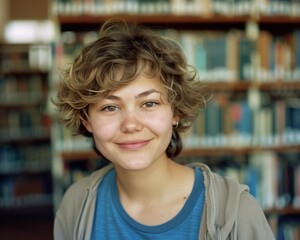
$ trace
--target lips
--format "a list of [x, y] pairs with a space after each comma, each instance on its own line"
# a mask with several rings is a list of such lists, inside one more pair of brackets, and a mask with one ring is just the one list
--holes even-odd
[[136, 140], [134, 141], [130, 141], [118, 143], [119, 147], [123, 149], [130, 150], [138, 150], [142, 148], [147, 145], [150, 141], [151, 140]]

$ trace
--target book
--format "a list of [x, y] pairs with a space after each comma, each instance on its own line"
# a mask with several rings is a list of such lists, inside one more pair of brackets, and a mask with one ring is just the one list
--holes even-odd
[[250, 40], [245, 37], [241, 37], [238, 44], [238, 52], [239, 72], [239, 80], [244, 81], [249, 81], [251, 78], [251, 69], [252, 65], [251, 60], [251, 56], [253, 49], [253, 44]]
[[276, 202], [278, 198], [277, 177], [276, 173], [278, 164], [278, 159], [275, 153], [270, 151], [262, 151], [251, 154], [249, 160], [249, 164], [255, 168], [259, 173], [259, 180], [257, 188], [257, 197], [258, 201], [262, 207], [262, 208], [267, 209], [272, 208], [276, 206]]

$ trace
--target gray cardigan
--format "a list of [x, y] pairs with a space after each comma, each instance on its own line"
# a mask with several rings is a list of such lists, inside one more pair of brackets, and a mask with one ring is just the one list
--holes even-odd
[[[199, 239], [204, 240], [270, 240], [275, 239], [262, 210], [256, 201], [250, 194], [247, 186], [240, 184], [235, 180], [228, 178], [224, 178], [216, 174], [212, 173], [206, 165], [198, 163], [194, 163], [190, 165], [201, 168], [204, 174], [205, 194], [205, 204], [200, 226]], [[113, 164], [106, 167], [95, 172], [90, 176], [82, 179], [70, 187], [65, 194], [58, 210], [56, 214], [54, 226], [54, 240], [90, 240], [92, 230], [98, 186], [104, 176], [109, 170], [113, 168]]]

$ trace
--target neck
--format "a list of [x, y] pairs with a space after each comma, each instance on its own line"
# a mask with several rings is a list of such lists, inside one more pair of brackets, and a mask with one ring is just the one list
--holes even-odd
[[169, 159], [164, 159], [166, 160], [156, 162], [146, 169], [141, 171], [126, 171], [123, 169], [116, 168], [118, 189], [121, 202], [127, 213], [137, 221], [146, 225], [156, 225], [161, 224], [173, 218], [181, 209], [192, 190], [194, 179], [194, 172], [191, 168], [180, 165]]

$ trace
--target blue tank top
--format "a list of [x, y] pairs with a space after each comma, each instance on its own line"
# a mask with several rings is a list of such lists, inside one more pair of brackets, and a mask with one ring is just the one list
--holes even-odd
[[129, 216], [121, 204], [118, 193], [116, 179], [115, 170], [111, 170], [104, 178], [98, 189], [96, 207], [91, 240], [118, 240], [153, 239], [162, 240], [166, 239], [179, 240], [186, 239], [184, 240], [198, 239], [200, 225], [203, 209], [205, 195], [203, 176], [201, 169], [195, 168], [195, 182], [191, 193], [185, 204], [179, 213], [174, 218], [163, 224], [154, 226], [149, 226], [141, 224]]

